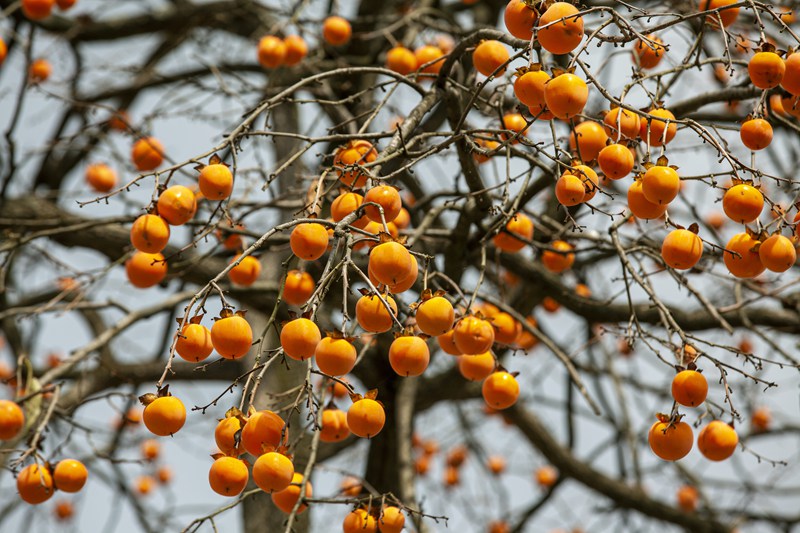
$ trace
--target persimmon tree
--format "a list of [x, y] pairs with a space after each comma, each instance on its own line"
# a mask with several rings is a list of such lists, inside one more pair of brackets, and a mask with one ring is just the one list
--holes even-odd
[[[440, 531], [448, 525], [462, 531], [630, 531], [664, 527], [695, 532], [793, 530], [796, 526], [797, 340], [800, 324], [795, 286], [800, 57], [793, 6], [749, 0], [555, 2], [551, 1], [349, 2], [21, 0], [0, 2], [0, 63], [2, 283], [0, 287], [4, 396], [0, 406], [2, 522], [10, 528], [77, 518], [100, 532], [116, 529], [121, 509], [135, 517], [126, 530], [212, 531], [221, 523], [248, 531]], [[179, 460], [164, 461], [163, 446], [182, 451]], [[213, 498], [193, 508], [203, 490]]]

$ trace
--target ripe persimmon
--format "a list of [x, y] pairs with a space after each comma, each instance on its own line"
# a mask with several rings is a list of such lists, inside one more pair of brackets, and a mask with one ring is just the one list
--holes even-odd
[[290, 35], [284, 38], [284, 44], [286, 48], [283, 62], [285, 66], [294, 66], [300, 63], [306, 56], [308, 52], [308, 45], [302, 37], [298, 35]]
[[[387, 285], [388, 291], [394, 294], [399, 294], [404, 292], [414, 286], [418, 277], [419, 272], [418, 263], [414, 255], [411, 255], [412, 265], [410, 275], [397, 283]], [[369, 278], [372, 280], [374, 275]]]
[[298, 306], [304, 305], [312, 295], [316, 287], [315, 283], [312, 277], [309, 273], [296, 270], [290, 270], [287, 274], [283, 291], [283, 300], [291, 305]]
[[765, 267], [761, 261], [759, 253], [755, 248], [760, 242], [746, 232], [742, 232], [735, 235], [729, 240], [725, 247], [723, 254], [723, 260], [730, 273], [739, 278], [749, 278], [756, 277], [764, 271]]
[[16, 484], [21, 499], [27, 503], [35, 505], [48, 500], [54, 494], [54, 488], [52, 476], [48, 469], [43, 466], [36, 464], [31, 464], [20, 471], [17, 477]]
[[589, 93], [588, 88], [584, 80], [573, 74], [569, 73], [564, 73], [554, 77], [545, 84], [545, 89], [544, 96], [547, 109], [556, 117], [563, 120], [568, 120], [575, 117], [582, 112], [587, 102]]
[[506, 461], [502, 456], [498, 455], [492, 455], [487, 458], [487, 462], [486, 466], [491, 473], [496, 476], [501, 474], [505, 471], [506, 467]]
[[663, 41], [659, 38], [653, 35], [646, 36], [650, 41], [648, 42], [637, 39], [634, 49], [634, 54], [640, 67], [646, 69], [651, 69], [658, 65], [666, 53], [666, 49], [663, 45]]
[[703, 244], [700, 238], [694, 233], [685, 229], [675, 229], [668, 234], [664, 239], [661, 250], [661, 255], [667, 265], [676, 270], [686, 270], [692, 268], [699, 260], [702, 255], [703, 249]]
[[183, 225], [193, 218], [197, 209], [197, 205], [195, 193], [187, 187], [180, 185], [175, 185], [169, 187], [160, 194], [157, 204], [158, 214], [166, 220], [170, 225], [177, 226]]
[[339, 16], [330, 16], [324, 20], [322, 30], [323, 39], [329, 44], [333, 46], [342, 46], [350, 41], [352, 34], [352, 28], [350, 22]]
[[392, 311], [387, 310], [380, 296], [374, 295], [365, 295], [360, 298], [356, 305], [356, 318], [359, 325], [365, 330], [372, 333], [381, 333], [390, 330], [394, 323], [394, 317], [397, 313], [397, 307], [393, 298], [387, 294], [382, 296]]
[[239, 286], [248, 287], [254, 284], [260, 275], [261, 271], [261, 263], [257, 258], [251, 255], [246, 256], [240, 259], [241, 254], [238, 254], [231, 259], [231, 264], [239, 260], [239, 264], [235, 266], [228, 272], [228, 276], [232, 283]]
[[459, 371], [464, 378], [471, 381], [482, 381], [494, 371], [496, 366], [496, 361], [492, 353], [488, 351], [484, 353], [476, 355], [462, 355], [458, 357], [458, 365]]
[[383, 429], [386, 419], [386, 415], [383, 406], [378, 402], [372, 399], [367, 398], [363, 398], [354, 402], [347, 411], [347, 424], [351, 432], [357, 436], [364, 438], [370, 438], [376, 436]]
[[371, 143], [365, 140], [355, 140], [339, 148], [334, 155], [334, 165], [341, 181], [349, 187], [360, 188], [366, 185], [368, 175], [361, 165], [374, 162], [377, 158], [377, 151]]
[[527, 3], [522, 0], [510, 0], [504, 11], [504, 23], [510, 34], [517, 38], [530, 41], [533, 36], [533, 29], [538, 18], [538, 13]]
[[428, 347], [426, 343], [422, 338], [415, 336], [401, 336], [394, 339], [389, 349], [389, 361], [392, 368], [398, 375], [407, 377], [410, 376], [418, 376], [422, 374], [428, 366], [430, 359], [430, 355]]
[[396, 284], [403, 281], [413, 274], [415, 270], [411, 254], [406, 247], [399, 243], [392, 241], [388, 241], [376, 246], [371, 250], [369, 258], [369, 269], [380, 283], [388, 285]]
[[415, 461], [414, 466], [415, 470], [418, 475], [422, 476], [426, 475], [430, 468], [430, 456], [426, 455], [420, 455]]
[[58, 462], [53, 471], [53, 479], [56, 489], [69, 493], [79, 492], [84, 486], [88, 478], [88, 471], [83, 463], [74, 459], [65, 459]]
[[454, 322], [455, 312], [451, 303], [445, 298], [441, 296], [435, 296], [422, 302], [416, 309], [416, 323], [421, 332], [427, 335], [434, 336], [444, 335], [452, 329]]
[[288, 35], [283, 39], [283, 43], [286, 47], [286, 53], [283, 57], [283, 64], [288, 67], [292, 67], [298, 64], [305, 58], [308, 53], [308, 46], [303, 38], [298, 35]]
[[28, 19], [36, 21], [49, 17], [55, 5], [55, 0], [22, 0], [21, 4], [22, 12]]
[[505, 67], [501, 67], [508, 62], [510, 58], [508, 50], [500, 41], [494, 40], [483, 40], [475, 49], [472, 55], [473, 64], [478, 72], [486, 76], [494, 75], [499, 77], [505, 73]]
[[174, 396], [163, 396], [154, 400], [145, 406], [142, 416], [144, 424], [151, 433], [158, 436], [170, 436], [179, 431], [184, 425], [186, 418], [186, 410], [181, 400]]
[[386, 67], [391, 70], [400, 74], [405, 75], [412, 73], [417, 69], [417, 60], [413, 51], [403, 46], [398, 45], [388, 51], [386, 61]]
[[440, 348], [446, 353], [450, 355], [458, 356], [463, 355], [461, 351], [456, 345], [454, 339], [455, 330], [451, 328], [451, 330], [441, 335], [437, 336], [437, 342]]
[[484, 353], [489, 351], [495, 340], [495, 332], [489, 321], [477, 316], [467, 315], [459, 320], [454, 328], [453, 340], [460, 354], [469, 355], [475, 355]]
[[238, 458], [224, 456], [215, 460], [210, 469], [208, 477], [211, 488], [217, 493], [223, 496], [232, 497], [239, 495], [244, 490], [249, 478], [249, 473], [246, 463]]
[[[397, 189], [388, 185], [379, 185], [368, 190], [364, 198], [364, 202], [369, 203], [375, 203], [383, 207], [385, 222], [393, 222], [399, 214], [402, 208], [402, 201], [399, 193]], [[382, 222], [379, 209], [375, 206], [367, 205], [364, 209], [365, 213], [370, 220], [377, 222]]]
[[117, 174], [110, 166], [101, 163], [98, 163], [87, 166], [85, 173], [85, 181], [97, 192], [105, 193], [109, 192], [115, 188], [117, 184]]
[[771, 422], [771, 412], [765, 407], [759, 407], [753, 411], [750, 421], [753, 433], [765, 432], [769, 430]]
[[5, 60], [7, 56], [7, 46], [5, 42], [1, 37], [0, 39], [0, 65], [2, 65]]
[[780, 98], [780, 107], [773, 107], [777, 113], [781, 112], [797, 118], [800, 117], [800, 96], [786, 95]]
[[131, 124], [131, 120], [129, 115], [126, 110], [120, 109], [113, 113], [111, 117], [107, 120], [108, 127], [113, 130], [124, 132], [128, 131], [129, 125]]
[[25, 417], [23, 412], [17, 403], [9, 400], [0, 400], [0, 441], [7, 441], [16, 437], [20, 432], [24, 426], [25, 422]]
[[680, 191], [680, 178], [676, 170], [669, 166], [655, 165], [647, 169], [641, 181], [642, 185], [642, 192], [647, 200], [652, 203], [662, 205], [668, 204], [674, 200]]
[[167, 264], [163, 255], [160, 253], [151, 254], [142, 252], [136, 252], [125, 264], [126, 275], [129, 281], [134, 287], [141, 288], [147, 288], [155, 285], [161, 282], [165, 277], [167, 273]]
[[794, 96], [800, 95], [800, 52], [790, 53], [784, 61], [785, 65], [785, 71], [780, 86]]
[[651, 426], [648, 435], [648, 441], [651, 448], [655, 455], [664, 460], [669, 461], [675, 461], [680, 459], [687, 455], [691, 450], [693, 445], [693, 433], [691, 427], [687, 423], [680, 421], [671, 423], [668, 417], [661, 415], [658, 421]]
[[[668, 144], [675, 137], [677, 130], [676, 118], [672, 112], [663, 108], [657, 108], [649, 110], [648, 114], [658, 118], [640, 120], [640, 135], [642, 139], [646, 139], [650, 146], [657, 147]], [[648, 133], [648, 123], [649, 125], [649, 136]]]
[[584, 182], [578, 174], [571, 170], [566, 170], [556, 182], [555, 193], [557, 199], [559, 203], [567, 207], [574, 206], [584, 202], [587, 192], [586, 186]]
[[558, 479], [558, 471], [554, 467], [547, 465], [537, 468], [534, 474], [537, 483], [541, 488], [547, 489], [553, 486]]
[[270, 493], [281, 491], [285, 489], [291, 484], [294, 473], [294, 466], [291, 460], [283, 454], [276, 452], [268, 452], [259, 456], [253, 465], [252, 470], [253, 480], [258, 487], [265, 492]]
[[605, 176], [613, 180], [618, 180], [628, 175], [632, 170], [635, 164], [634, 157], [629, 148], [622, 144], [611, 144], [602, 148], [597, 157], [598, 163]]
[[684, 370], [676, 374], [673, 379], [671, 388], [673, 397], [677, 403], [689, 407], [697, 407], [705, 401], [708, 391], [708, 384], [705, 376], [701, 373], [694, 370]]
[[[364, 201], [364, 197], [360, 194], [353, 192], [342, 192], [331, 204], [331, 216], [335, 222], [339, 222], [352, 213], [359, 209]], [[366, 226], [370, 219], [363, 215], [350, 223], [354, 227], [362, 229]]]
[[[520, 102], [530, 108], [530, 112], [535, 116], [548, 120], [553, 117], [546, 118], [540, 114], [544, 109], [546, 104], [545, 97], [545, 88], [547, 83], [551, 80], [551, 76], [543, 70], [529, 70], [516, 78], [513, 87], [515, 95]], [[520, 0], [511, 0], [517, 1], [521, 4], [525, 4]]]
[[584, 121], [577, 125], [571, 133], [569, 139], [569, 144], [571, 151], [575, 152], [583, 162], [588, 162], [597, 158], [601, 150], [606, 147], [608, 137], [603, 127], [596, 122], [592, 121]]
[[146, 214], [137, 218], [131, 228], [130, 235], [131, 242], [136, 249], [142, 252], [153, 254], [160, 252], [165, 248], [168, 242], [170, 234], [169, 226], [163, 218], [157, 215]]
[[696, 510], [698, 502], [698, 492], [696, 488], [692, 486], [686, 485], [681, 487], [680, 487], [676, 493], [676, 498], [679, 508], [685, 512], [690, 513], [694, 512]]
[[721, 421], [713, 420], [700, 431], [697, 442], [699, 451], [707, 458], [713, 461], [721, 461], [730, 457], [734, 453], [739, 440], [736, 431], [729, 425]]
[[142, 451], [142, 457], [147, 461], [155, 461], [161, 453], [161, 446], [156, 439], [147, 439], [143, 441], [140, 447]]
[[493, 238], [493, 242], [496, 247], [506, 252], [513, 253], [517, 252], [524, 248], [533, 237], [534, 231], [534, 225], [532, 220], [524, 213], [518, 212], [511, 217], [506, 224], [504, 230], [496, 234]]
[[717, 13], [710, 14], [706, 16], [706, 22], [713, 27], [719, 28], [720, 20], [723, 27], [727, 27], [734, 23], [738, 17], [740, 8], [736, 7], [726, 7], [737, 3], [737, 0], [700, 0], [700, 11], [710, 11], [719, 9]]
[[157, 469], [156, 474], [156, 478], [160, 484], [167, 484], [171, 482], [173, 477], [173, 472], [168, 466], [162, 465]]
[[159, 140], [152, 137], [146, 137], [136, 141], [132, 148], [132, 161], [137, 170], [141, 172], [145, 172], [154, 170], [162, 164], [164, 159], [164, 146]]
[[155, 485], [155, 481], [153, 477], [149, 475], [143, 475], [136, 478], [135, 483], [135, 490], [139, 495], [145, 496], [149, 494], [154, 489]]
[[286, 323], [282, 328], [280, 334], [280, 342], [285, 354], [289, 357], [299, 361], [303, 361], [314, 356], [316, 348], [321, 339], [321, 333], [317, 325], [311, 320], [306, 318], [300, 317]]
[[503, 371], [495, 371], [484, 380], [482, 386], [482, 395], [487, 405], [495, 409], [500, 410], [508, 408], [515, 404], [518, 398], [520, 390], [519, 385], [515, 377], [510, 373]]
[[358, 508], [349, 513], [345, 518], [342, 525], [342, 533], [375, 533], [378, 531], [377, 527], [377, 523], [375, 519], [366, 509]]
[[394, 506], [385, 506], [382, 511], [378, 521], [378, 526], [380, 533], [401, 533], [405, 524], [405, 518], [400, 509]]
[[780, 234], [775, 234], [764, 240], [759, 247], [759, 257], [763, 265], [769, 270], [775, 272], [784, 272], [791, 268], [795, 263], [797, 259], [797, 255], [795, 247], [790, 239]]
[[425, 45], [418, 48], [413, 52], [417, 61], [417, 69], [421, 69], [421, 73], [432, 74], [438, 74], [444, 63], [443, 57], [445, 56], [445, 52], [441, 47], [432, 45]]
[[546, 250], [542, 253], [541, 260], [546, 269], [554, 273], [560, 273], [570, 268], [574, 264], [575, 257], [572, 251], [574, 247], [568, 243], [562, 240], [556, 240], [551, 243], [552, 250]]
[[[475, 144], [482, 149], [490, 152], [496, 150], [500, 145], [498, 141], [479, 139], [475, 139]], [[492, 155], [485, 155], [476, 151], [473, 153], [473, 157], [478, 164], [482, 164], [487, 162], [491, 159]], [[410, 220], [408, 218], [404, 218], [405, 222]], [[400, 216], [398, 214], [398, 219]], [[397, 219], [395, 219], [396, 224]]]
[[491, 316], [491, 324], [495, 331], [495, 341], [501, 344], [510, 345], [514, 344], [522, 331], [522, 325], [518, 322], [509, 314], [502, 311], [500, 311]]
[[347, 421], [347, 414], [339, 409], [333, 408], [327, 408], [322, 411], [320, 423], [320, 440], [324, 442], [339, 442], [345, 440], [351, 433]]
[[215, 235], [222, 245], [224, 249], [232, 251], [242, 250], [244, 244], [243, 235], [234, 230], [242, 231], [245, 230], [245, 225], [224, 220], [219, 223], [215, 232]]
[[[305, 477], [300, 472], [295, 472], [292, 478], [291, 485], [285, 489], [281, 491], [273, 493], [271, 498], [274, 504], [283, 512], [287, 514], [291, 513], [300, 498], [300, 491]], [[310, 481], [306, 481], [304, 497], [311, 498], [313, 494], [313, 488]], [[298, 508], [297, 513], [300, 514], [307, 509], [307, 504], [301, 504]]]
[[253, 341], [253, 335], [251, 327], [245, 318], [237, 314], [233, 314], [229, 309], [222, 316], [215, 320], [210, 332], [212, 344], [214, 348], [223, 358], [234, 360], [243, 356], [248, 352]]
[[542, 14], [537, 23], [538, 30], [536, 37], [541, 46], [546, 50], [556, 55], [565, 54], [573, 51], [581, 42], [583, 38], [584, 26], [583, 20], [575, 6], [566, 2], [555, 2]]
[[506, 113], [503, 117], [502, 121], [503, 123], [503, 129], [510, 130], [515, 135], [502, 134], [504, 139], [513, 139], [511, 143], [515, 144], [519, 142], [518, 138], [526, 135], [528, 130], [528, 124], [525, 118], [520, 113]]
[[233, 189], [233, 176], [228, 166], [220, 163], [206, 165], [201, 169], [198, 180], [199, 188], [204, 197], [213, 201], [223, 200], [229, 197]]
[[316, 364], [322, 372], [331, 376], [341, 376], [350, 372], [355, 365], [357, 358], [357, 351], [353, 344], [347, 339], [328, 336], [320, 340], [316, 346], [315, 350]]
[[727, 216], [735, 222], [746, 224], [750, 223], [756, 220], [760, 215], [764, 205], [764, 199], [760, 190], [750, 185], [744, 183], [735, 185], [727, 190], [723, 198], [723, 208]]
[[229, 416], [220, 420], [216, 426], [214, 432], [215, 442], [220, 451], [224, 454], [230, 456], [237, 457], [245, 452], [244, 445], [240, 436], [238, 447], [236, 443], [236, 433], [242, 429], [241, 421], [236, 416]]
[[286, 56], [287, 48], [285, 43], [281, 38], [271, 35], [261, 37], [257, 49], [257, 55], [259, 64], [263, 67], [269, 69], [277, 68], [283, 64]]
[[302, 223], [295, 226], [290, 235], [290, 246], [293, 253], [298, 257], [307, 261], [313, 261], [320, 258], [327, 250], [329, 238], [328, 232], [323, 225], [316, 223]]
[[620, 107], [615, 107], [605, 114], [603, 119], [605, 132], [611, 140], [634, 139], [640, 134], [640, 118], [638, 114]]
[[[372, 221], [369, 221], [363, 230], [374, 237], [370, 238], [364, 236], [356, 241], [353, 250], [359, 250], [366, 247], [371, 249], [377, 245], [380, 241], [379, 235], [384, 229], [380, 223]], [[387, 223], [387, 229], [389, 229], [391, 236], [391, 223]]]
[[29, 79], [31, 83], [36, 84], [46, 81], [50, 76], [52, 72], [52, 67], [49, 61], [39, 57], [32, 62], [29, 68]]
[[769, 122], [763, 119], [756, 118], [745, 121], [741, 126], [740, 131], [740, 137], [744, 145], [751, 150], [756, 151], [761, 150], [770, 145], [773, 137], [773, 129]]
[[[527, 351], [538, 345], [539, 341], [537, 337], [532, 333], [530, 333], [527, 329], [523, 328], [521, 333], [516, 342], [516, 346], [523, 350]], [[532, 316], [526, 317], [526, 323], [534, 328], [538, 326], [536, 319]]]
[[68, 520], [72, 518], [74, 514], [74, 509], [72, 503], [66, 500], [61, 500], [56, 503], [54, 512], [56, 517], [58, 521], [64, 521]]
[[283, 441], [288, 441], [288, 428], [285, 428], [285, 423], [283, 419], [274, 412], [267, 410], [263, 410], [255, 413], [248, 418], [241, 432], [241, 442], [247, 452], [255, 457], [259, 457], [266, 451], [271, 451], [279, 447]]
[[784, 61], [777, 53], [770, 51], [760, 51], [753, 55], [748, 62], [748, 71], [752, 84], [761, 89], [770, 89], [779, 86], [784, 76], [786, 67]]

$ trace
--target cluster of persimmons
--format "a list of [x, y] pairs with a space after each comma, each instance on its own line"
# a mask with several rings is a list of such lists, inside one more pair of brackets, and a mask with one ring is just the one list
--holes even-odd
[[[54, 465], [48, 462], [43, 464], [33, 463], [23, 468], [17, 475], [17, 489], [22, 500], [30, 504], [40, 504], [50, 499], [57, 490], [69, 493], [79, 492], [84, 486], [88, 478], [88, 471], [83, 462], [75, 459], [67, 458], [59, 461]], [[0, 441], [9, 441], [16, 438], [25, 427], [26, 423], [24, 412], [17, 403], [7, 400], [0, 400]]]
[[[339, 147], [333, 155], [333, 170], [342, 188], [318, 202], [329, 202], [330, 219], [306, 216], [290, 227], [289, 246], [301, 265], [282, 279], [281, 300], [304, 311], [281, 326], [279, 354], [296, 361], [312, 361], [329, 382], [341, 386], [359, 359], [354, 339], [343, 332], [322, 332], [314, 317], [320, 287], [302, 265], [322, 259], [332, 251], [331, 239], [343, 239], [352, 251], [368, 255], [368, 268], [359, 281], [365, 286], [355, 305], [355, 322], [366, 335], [395, 334], [386, 355], [393, 372], [402, 377], [420, 376], [429, 367], [431, 336], [443, 352], [457, 357], [459, 371], [466, 380], [479, 382], [486, 407], [499, 411], [515, 405], [521, 393], [515, 374], [499, 365], [492, 348], [531, 349], [537, 342], [535, 320], [523, 324], [491, 303], [461, 302], [426, 286], [411, 305], [400, 306], [396, 297], [418, 285], [421, 254], [411, 250], [402, 234], [411, 221], [398, 188], [375, 178], [370, 169], [378, 160], [378, 148], [361, 138]], [[507, 145], [519, 143], [535, 122], [560, 120], [570, 125], [569, 147], [574, 160], [559, 171], [552, 190], [564, 209], [591, 202], [605, 180], [629, 179], [626, 204], [632, 217], [644, 220], [661, 219], [681, 189], [682, 177], [665, 155], [681, 121], [661, 103], [644, 111], [615, 100], [601, 119], [582, 119], [592, 84], [577, 74], [574, 66], [550, 70], [534, 63], [514, 73], [513, 92], [530, 114], [507, 113], [502, 120], [500, 136], [475, 136], [475, 161], [483, 164]], [[250, 479], [285, 513], [304, 512], [313, 487], [294, 466], [285, 419], [273, 411], [231, 408], [213, 432], [218, 449], [208, 475], [211, 489], [228, 498], [241, 494]], [[216, 154], [197, 168], [196, 184], [160, 186], [157, 198], [129, 229], [133, 252], [124, 265], [128, 280], [136, 289], [157, 286], [169, 273], [165, 251], [173, 228], [193, 221], [199, 202], [224, 202], [234, 193], [235, 175]], [[726, 245], [722, 257], [729, 272], [739, 278], [752, 278], [767, 270], [781, 273], [796, 264], [795, 238], [747, 226], [759, 220], [766, 198], [756, 183], [736, 178], [721, 198], [726, 217], [744, 227]], [[571, 54], [585, 42], [584, 18], [578, 8], [568, 2], [547, 2], [544, 9], [524, 0], [510, 0], [503, 17], [511, 36], [534, 43], [554, 55]], [[185, 319], [175, 337], [174, 354], [194, 364], [205, 360], [215, 351], [222, 359], [239, 360], [252, 349], [254, 335], [245, 313], [226, 306], [208, 328], [199, 314]], [[673, 462], [687, 455], [695, 442], [692, 426], [682, 421], [676, 405], [695, 408], [705, 401], [709, 385], [688, 354], [671, 384], [675, 405], [671, 415], [660, 414], [647, 435], [651, 449], [659, 458]], [[800, 116], [800, 52], [781, 57], [773, 45], [764, 42], [750, 59], [747, 70], [752, 85], [765, 91], [784, 90], [777, 100], [766, 99], [776, 113]], [[368, 439], [380, 434], [388, 418], [375, 390], [359, 395], [347, 385], [351, 405], [344, 411], [331, 402], [318, 412], [316, 429], [322, 442], [338, 442], [352, 435]], [[22, 500], [34, 504], [48, 500], [56, 490], [74, 493], [83, 487], [88, 473], [81, 462], [68, 458], [54, 465], [33, 463], [18, 473], [17, 486]], [[165, 388], [142, 396], [142, 423], [155, 436], [177, 435], [188, 417], [183, 403]], [[400, 75], [438, 74], [451, 48], [447, 42], [410, 49], [399, 43], [387, 52], [385, 67]], [[219, 234], [223, 247], [235, 253], [227, 274], [231, 284], [251, 287], [261, 275], [261, 263], [242, 239], [242, 226], [229, 221]], [[664, 237], [660, 253], [667, 267], [688, 271], [699, 263], [705, 247], [695, 223], [687, 228], [677, 226]], [[302, 37], [267, 35], [257, 46], [258, 63], [269, 69], [298, 65], [308, 55], [308, 46]], [[405, 519], [399, 507], [388, 505], [379, 509], [360, 507], [345, 517], [344, 532], [400, 532]], [[739, 436], [730, 425], [715, 419], [700, 430], [696, 444], [703, 455], [714, 462], [729, 458], [735, 451]], [[516, 253], [532, 245], [535, 223], [523, 212], [512, 213], [491, 242], [502, 253]], [[473, 49], [472, 64], [485, 77], [503, 77], [511, 58], [503, 42], [485, 39]], [[755, 153], [770, 145], [773, 133], [765, 106], [741, 123], [741, 144]], [[132, 144], [131, 164], [142, 173], [156, 172], [165, 160], [165, 146], [155, 137], [142, 136]], [[632, 49], [633, 62], [642, 70], [657, 68], [670, 46], [654, 34], [637, 39]], [[554, 275], [570, 270], [575, 260], [574, 246], [565, 240], [554, 240], [539, 255], [542, 265]], [[0, 401], [0, 440], [14, 439], [25, 427], [24, 413], [14, 401]], [[710, 29], [733, 25], [740, 12], [732, 0], [704, 0], [700, 8], [713, 11], [705, 20]], [[112, 195], [119, 186], [115, 170], [98, 162], [86, 167], [85, 180], [96, 192]], [[323, 22], [322, 35], [327, 46], [345, 46], [353, 36], [349, 21], [334, 15]], [[21, 6], [26, 16], [38, 21], [50, 15], [56, 0], [23, 0]], [[460, 448], [447, 455], [446, 485], [456, 485], [467, 452]], [[45, 60], [32, 62], [30, 78], [42, 83], [51, 73]], [[546, 489], [557, 481], [557, 471], [547, 466], [536, 473], [537, 482]], [[424, 474], [433, 451], [418, 443], [417, 473]], [[498, 475], [506, 468], [502, 457], [491, 457], [486, 467]], [[122, 113], [108, 124], [112, 129], [129, 130], [128, 117]], [[157, 457], [157, 442], [142, 448], [147, 460]], [[74, 2], [58, 0], [58, 7], [67, 10]], [[651, 158], [651, 149], [661, 148], [661, 156]], [[692, 501], [690, 486], [681, 497]], [[6, 48], [0, 40], [0, 63]], [[637, 165], [644, 144], [646, 154]]]

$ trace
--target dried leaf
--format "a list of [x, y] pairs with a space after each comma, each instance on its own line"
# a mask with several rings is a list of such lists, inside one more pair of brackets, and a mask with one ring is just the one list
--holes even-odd
[[146, 394], [139, 396], [138, 399], [141, 404], [146, 407], [147, 406], [158, 398], [157, 394], [151, 393], [146, 393]]

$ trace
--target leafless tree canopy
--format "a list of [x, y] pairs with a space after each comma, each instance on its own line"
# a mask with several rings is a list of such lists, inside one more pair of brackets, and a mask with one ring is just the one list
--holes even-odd
[[[586, 0], [573, 13], [540, 23], [553, 2], [512, 0], [539, 19], [528, 40], [509, 33], [504, 0], [403, 0], [335, 2], [256, 0], [84, 0], [40, 18], [28, 12], [38, 2], [1, 0], [0, 57], [0, 314], [4, 396], [22, 406], [26, 422], [17, 435], [0, 443], [0, 530], [13, 531], [29, 519], [35, 532], [54, 529], [64, 490], [37, 508], [20, 502], [13, 481], [24, 467], [73, 457], [87, 464], [93, 501], [76, 506], [80, 523], [104, 532], [117, 529], [120, 508], [136, 517], [131, 531], [213, 531], [221, 524], [240, 524], [243, 531], [337, 531], [346, 513], [363, 508], [377, 519], [387, 504], [404, 510], [407, 531], [623, 531], [795, 531], [798, 523], [798, 279], [795, 266], [800, 55], [790, 56], [800, 42], [792, 2]], [[152, 488], [164, 505], [150, 504], [140, 475], [155, 475], [160, 464], [141, 456], [150, 439], [206, 459], [192, 462], [211, 469], [216, 420], [270, 409], [287, 421], [281, 443], [314, 493], [283, 513], [252, 480], [240, 495], [198, 509], [177, 461], [171, 485]], [[422, 335], [431, 357], [420, 377], [400, 376], [388, 355], [397, 335], [418, 334], [416, 310], [433, 292], [453, 304], [457, 325], [472, 316], [491, 325], [496, 372], [513, 372], [520, 389], [517, 403], [497, 412], [485, 403], [486, 385], [463, 378], [462, 359], [439, 348], [449, 341]], [[191, 188], [198, 208], [185, 225], [173, 225], [164, 250], [167, 277], [136, 289], [125, 266], [133, 261], [131, 225], [144, 214], [166, 217], [165, 192], [178, 184]], [[182, 332], [193, 320], [208, 327], [234, 311], [245, 311], [255, 339], [247, 356], [186, 361], [175, 351]], [[311, 357], [290, 357], [282, 328], [302, 313], [327, 336], [353, 341], [358, 361], [346, 376], [326, 375]], [[322, 442], [323, 410], [342, 409], [376, 390], [387, 420], [377, 436]], [[187, 407], [186, 425], [171, 437], [156, 437], [127, 417], [141, 411], [138, 398], [171, 393]], [[676, 462], [657, 458], [647, 440], [659, 412], [670, 433], [684, 421], [693, 429], [693, 451]], [[413, 277], [381, 282], [370, 252], [397, 237], [417, 265]], [[404, 201], [401, 219], [387, 220], [388, 206], [369, 201], [340, 215], [335, 199], [382, 185], [397, 187]], [[739, 445], [725, 462], [710, 461], [697, 435], [714, 419], [736, 430]], [[680, 406], [670, 384], [677, 371], [699, 369], [710, 387], [699, 406]], [[201, 169], [220, 160], [233, 173], [233, 193], [214, 200], [197, 189]], [[316, 260], [298, 259], [294, 236], [302, 225], [321, 225], [330, 237], [327, 250]], [[308, 54], [272, 66], [264, 37], [301, 36]], [[357, 317], [356, 302], [369, 297], [381, 312], [397, 304], [386, 332], [367, 332]], [[516, 80], [541, 69], [551, 77], [539, 107], [523, 103]], [[547, 46], [546, 33], [576, 26], [579, 43], [563, 52]], [[296, 270], [310, 275], [314, 286], [302, 302], [293, 302], [286, 281]], [[648, 189], [651, 169], [676, 174], [675, 199], [655, 200], [668, 179]], [[334, 14], [349, 21], [353, 35], [338, 45], [322, 28]], [[116, 183], [91, 188], [86, 169], [101, 162], [116, 172]], [[633, 167], [612, 177], [607, 144], [632, 157]], [[561, 98], [578, 98], [584, 81], [589, 98], [573, 112], [551, 114]], [[246, 257], [258, 259], [257, 280], [232, 281]], [[766, 80], [776, 65], [757, 65], [754, 56], [778, 52], [782, 81]], [[506, 54], [486, 69], [477, 48], [487, 43]], [[563, 71], [577, 77], [559, 98], [553, 82]], [[400, 48], [407, 49], [405, 71], [386, 57]], [[727, 190], [744, 185], [748, 198], [721, 201]], [[137, 149], [164, 159], [148, 168]], [[369, 226], [360, 217], [370, 208], [379, 215]], [[343, 476], [357, 488], [337, 489]]]

